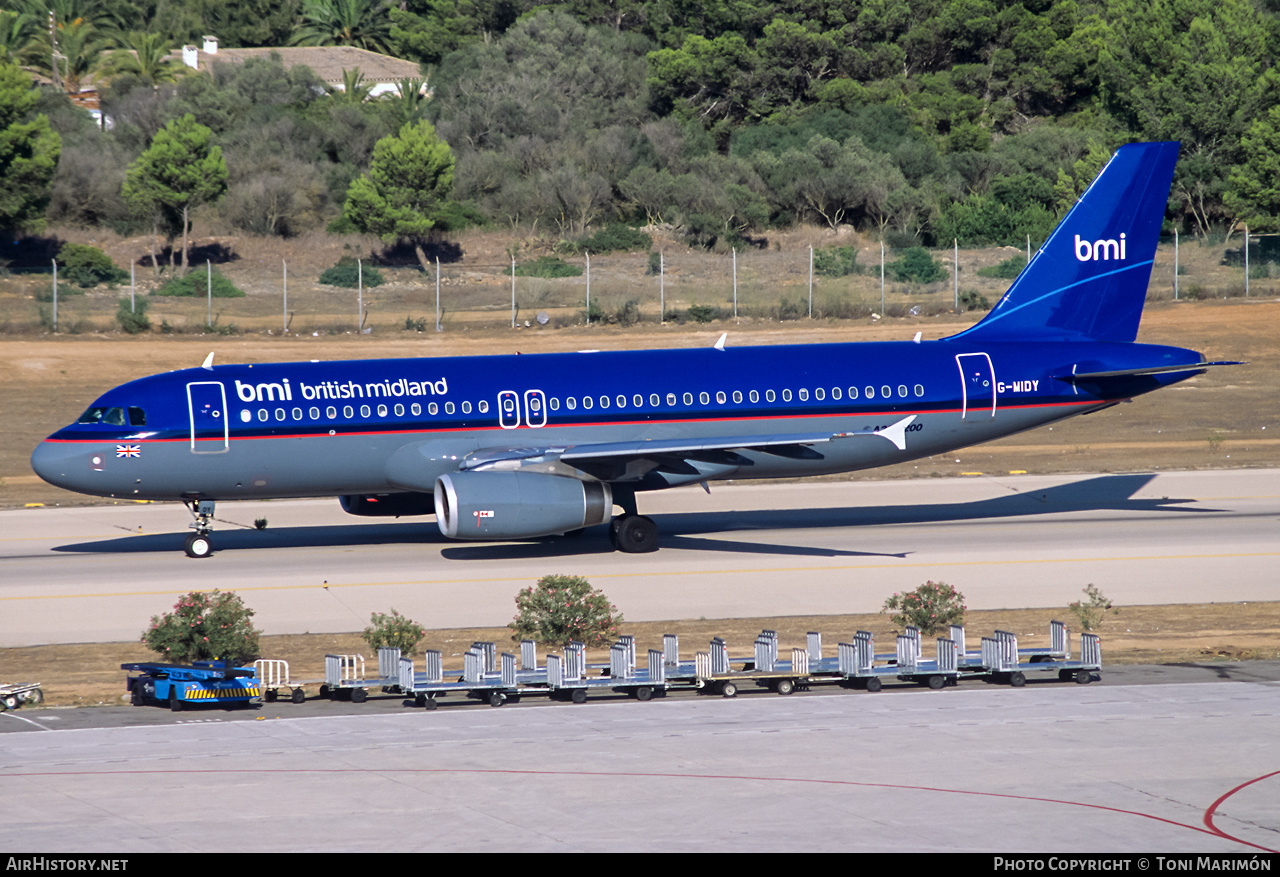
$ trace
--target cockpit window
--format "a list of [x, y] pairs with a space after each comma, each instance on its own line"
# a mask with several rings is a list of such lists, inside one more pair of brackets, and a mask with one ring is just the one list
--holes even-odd
[[129, 407], [126, 421], [126, 409], [119, 407], [91, 407], [80, 417], [77, 423], [82, 424], [103, 424], [117, 426], [146, 426], [146, 418], [144, 409], [137, 407]]

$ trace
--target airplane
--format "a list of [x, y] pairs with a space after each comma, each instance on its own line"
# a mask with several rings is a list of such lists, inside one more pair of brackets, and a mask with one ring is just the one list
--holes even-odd
[[1168, 142], [1122, 145], [993, 309], [972, 327], [940, 340], [733, 348], [723, 342], [701, 349], [214, 365], [212, 353], [201, 367], [145, 377], [107, 391], [75, 422], [49, 436], [32, 453], [32, 468], [53, 485], [97, 496], [185, 502], [194, 518], [184, 549], [191, 558], [210, 557], [216, 501], [337, 496], [346, 512], [360, 516], [434, 515], [442, 535], [456, 540], [524, 540], [607, 526], [613, 548], [634, 554], [658, 549], [658, 525], [638, 511], [637, 497], [644, 492], [724, 479], [822, 475], [871, 468], [939, 454], [1099, 410], [1223, 366], [1192, 350], [1135, 342], [1180, 144]]

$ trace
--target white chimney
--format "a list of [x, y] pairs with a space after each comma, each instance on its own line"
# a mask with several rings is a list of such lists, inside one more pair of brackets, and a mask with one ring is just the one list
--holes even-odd
[[218, 43], [216, 36], [205, 35], [203, 38], [203, 51], [210, 55], [217, 55]]
[[194, 46], [188, 45], [184, 45], [182, 50], [183, 64], [193, 69], [198, 69], [198, 49]]

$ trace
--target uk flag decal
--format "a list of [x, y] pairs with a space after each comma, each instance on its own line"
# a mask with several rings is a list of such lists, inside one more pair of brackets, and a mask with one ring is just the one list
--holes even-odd
[[116, 451], [117, 458], [139, 458], [141, 449], [139, 444], [117, 444]]

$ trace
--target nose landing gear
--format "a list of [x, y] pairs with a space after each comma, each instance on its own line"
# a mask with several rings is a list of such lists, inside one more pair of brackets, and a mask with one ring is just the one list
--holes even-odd
[[188, 535], [185, 541], [184, 549], [187, 556], [193, 558], [205, 558], [212, 555], [211, 531], [215, 505], [214, 500], [183, 500], [195, 519], [189, 526], [196, 531]]

